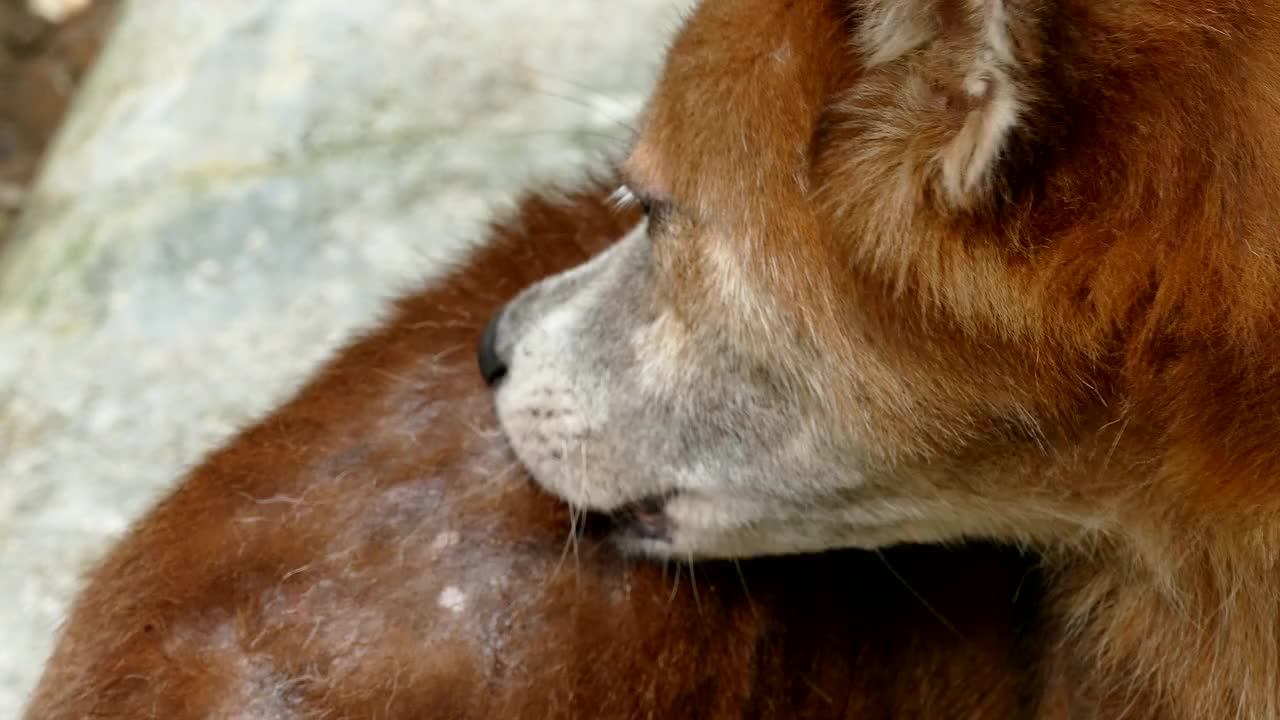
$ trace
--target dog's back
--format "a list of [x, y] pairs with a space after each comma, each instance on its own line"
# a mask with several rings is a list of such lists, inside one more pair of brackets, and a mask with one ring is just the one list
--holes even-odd
[[629, 563], [584, 531], [573, 541], [565, 508], [532, 488], [495, 428], [491, 400], [474, 367], [473, 348], [490, 313], [523, 286], [580, 261], [624, 232], [637, 218], [610, 209], [602, 187], [576, 195], [529, 199], [482, 251], [441, 285], [404, 299], [390, 321], [343, 352], [289, 403], [216, 453], [136, 526], [94, 574], [76, 605], [27, 715], [32, 720], [84, 718], [600, 718], [1025, 718], [1033, 712], [1041, 649], [1033, 638], [1039, 589], [1028, 560], [994, 549], [945, 550], [912, 548], [876, 555], [849, 553], [729, 565], [684, 567]]

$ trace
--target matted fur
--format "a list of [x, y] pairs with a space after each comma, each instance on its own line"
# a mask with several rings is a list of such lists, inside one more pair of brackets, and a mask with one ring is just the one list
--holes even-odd
[[[1054, 607], [1065, 645], [1054, 680], [1076, 717], [1177, 718], [1280, 718], [1280, 222], [1280, 3], [1275, 0], [703, 0], [677, 36], [625, 167], [631, 192], [653, 209], [650, 225], [591, 263], [526, 291], [503, 311], [496, 345], [511, 367], [497, 394], [498, 413], [516, 452], [541, 484], [572, 503], [605, 512], [663, 503], [663, 520], [618, 540], [651, 555], [728, 557], [980, 538], [1033, 545], [1051, 560]], [[587, 459], [585, 477], [566, 458]]]
[[472, 350], [490, 313], [521, 287], [584, 259], [625, 232], [637, 214], [611, 210], [601, 186], [574, 195], [528, 198], [476, 256], [438, 286], [407, 297], [383, 326], [338, 355], [298, 396], [211, 456], [135, 526], [99, 567], [76, 603], [26, 717], [30, 720], [264, 718], [411, 718], [495, 720], [706, 718], [990, 720], [1035, 716], [1043, 657], [1038, 578], [1029, 559], [990, 548], [955, 550], [908, 548], [883, 554], [843, 553], [805, 559], [683, 567], [627, 562], [597, 537], [570, 541], [567, 509], [534, 489], [497, 432], [489, 396], [477, 374]]

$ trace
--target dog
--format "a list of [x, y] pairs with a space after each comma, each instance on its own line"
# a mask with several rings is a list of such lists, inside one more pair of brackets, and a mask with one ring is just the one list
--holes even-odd
[[536, 283], [495, 315], [480, 352], [503, 431], [539, 485], [577, 509], [616, 517], [612, 541], [631, 553], [675, 559], [730, 558], [985, 540], [1032, 548], [1047, 560], [1051, 617], [1063, 644], [1046, 684], [1071, 718], [1280, 718], [1280, 291], [1280, 2], [1264, 0], [701, 0], [676, 37], [625, 163], [617, 202], [644, 209], [646, 221], [590, 262]]
[[532, 194], [450, 277], [403, 299], [388, 321], [341, 352], [290, 401], [211, 455], [126, 534], [80, 592], [25, 717], [31, 720], [102, 718], [433, 718], [461, 720], [628, 720], [657, 717], [814, 719], [886, 717], [928, 720], [1035, 717], [1042, 707], [1039, 685], [1051, 658], [1041, 617], [1042, 587], [1037, 558], [999, 547], [903, 548], [880, 554], [849, 552], [783, 560], [670, 566], [631, 561], [613, 548], [609, 521], [579, 517], [532, 485], [500, 432], [473, 354], [490, 313], [525, 286], [585, 260], [627, 233], [640, 219], [637, 211], [613, 209], [603, 184], [591, 182], [573, 191]]

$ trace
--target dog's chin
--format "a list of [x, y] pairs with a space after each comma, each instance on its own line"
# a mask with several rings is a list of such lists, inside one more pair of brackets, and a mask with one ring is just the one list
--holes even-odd
[[603, 528], [608, 540], [625, 553], [663, 558], [670, 557], [674, 554], [673, 540], [674, 524], [667, 510], [667, 505], [673, 495], [654, 495], [624, 504], [606, 513], [588, 511], [588, 516], [593, 516], [599, 527]]
[[689, 518], [677, 520], [679, 505], [692, 498], [676, 491], [663, 495], [648, 496], [619, 506], [609, 512], [587, 511], [587, 532], [593, 532], [625, 554], [658, 560], [709, 561], [774, 554], [765, 548], [740, 545], [738, 534], [689, 525]]
[[597, 535], [626, 554], [661, 560], [713, 561], [809, 554], [845, 549], [874, 550], [904, 543], [936, 543], [961, 536], [945, 532], [927, 519], [860, 523], [849, 523], [844, 513], [834, 512], [832, 517], [822, 518], [822, 510], [814, 509], [812, 518], [796, 513], [778, 514], [765, 506], [722, 497], [709, 497], [698, 491], [674, 491], [663, 496], [651, 496], [619, 506], [608, 512], [587, 512], [590, 526]]
[[602, 511], [580, 506], [581, 514], [576, 532], [612, 544], [625, 554], [665, 558], [675, 555], [673, 543], [674, 525], [666, 509], [669, 496], [651, 496], [620, 505], [609, 511]]
[[829, 506], [779, 508], [759, 499], [745, 498], [736, 493], [716, 492], [703, 488], [671, 489], [656, 493], [637, 492], [630, 497], [614, 488], [574, 483], [559, 458], [549, 458], [536, 447], [524, 448], [517, 442], [511, 443], [514, 454], [540, 491], [573, 508], [576, 526], [573, 531], [613, 546], [625, 554], [661, 560], [702, 561], [813, 553], [838, 548], [875, 548], [897, 543], [897, 523], [884, 524], [869, 513], [865, 525], [845, 525], [856, 509], [833, 513]]
[[608, 499], [590, 492], [588, 487], [579, 488], [582, 492], [568, 495], [558, 483], [553, 481], [563, 469], [558, 462], [544, 462], [539, 453], [523, 453], [520, 444], [509, 440], [514, 455], [538, 490], [581, 512], [581, 524], [575, 531], [610, 542], [626, 553], [669, 558], [673, 524], [666, 506], [677, 493], [646, 495], [633, 500]]

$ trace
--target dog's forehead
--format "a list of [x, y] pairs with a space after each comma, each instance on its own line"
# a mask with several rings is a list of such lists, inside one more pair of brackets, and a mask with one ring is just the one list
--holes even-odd
[[[811, 159], [810, 147], [824, 109], [854, 61], [846, 26], [839, 10], [845, 3], [822, 0], [704, 0], [691, 15], [674, 42], [660, 80], [644, 116], [628, 168], [641, 184], [677, 198], [711, 198], [709, 206], [728, 205], [740, 213], [746, 201], [786, 205], [802, 187]], [[783, 193], [788, 197], [767, 197]]]

